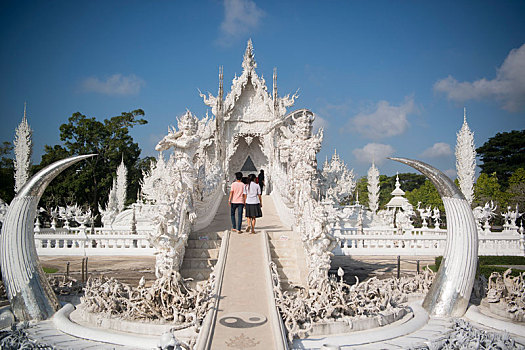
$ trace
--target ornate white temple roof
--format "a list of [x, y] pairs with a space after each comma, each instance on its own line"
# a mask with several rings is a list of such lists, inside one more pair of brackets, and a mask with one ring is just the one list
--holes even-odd
[[[223, 76], [222, 67], [219, 74], [220, 80], [218, 96], [213, 96], [210, 92], [207, 96], [201, 93], [204, 103], [212, 108], [212, 112], [216, 117], [221, 113], [225, 120], [229, 120], [232, 116], [241, 96], [246, 89], [254, 90], [255, 94], [249, 97], [250, 101], [249, 105], [257, 106], [253, 110], [255, 116], [259, 119], [268, 121], [275, 118], [281, 118], [286, 114], [287, 108], [293, 106], [298, 94], [288, 95], [282, 97], [278, 97], [277, 92], [277, 72], [274, 68], [273, 81], [273, 92], [269, 94], [264, 77], [258, 77], [255, 69], [257, 66], [254, 55], [252, 39], [248, 40], [242, 63], [243, 72], [239, 77], [235, 76], [232, 82], [230, 92], [223, 98], [224, 92], [222, 82]], [[243, 111], [244, 114], [249, 114], [250, 111]]]

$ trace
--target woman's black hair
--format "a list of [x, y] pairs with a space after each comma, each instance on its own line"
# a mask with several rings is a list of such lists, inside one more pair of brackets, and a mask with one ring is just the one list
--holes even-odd
[[256, 175], [254, 174], [249, 174], [248, 177], [248, 188], [250, 188], [250, 186], [251, 182], [255, 181]]

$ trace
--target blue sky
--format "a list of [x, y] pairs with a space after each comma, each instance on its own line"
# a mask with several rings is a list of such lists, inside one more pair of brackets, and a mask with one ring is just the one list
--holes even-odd
[[219, 64], [224, 66], [225, 87], [227, 91], [235, 73], [240, 74], [242, 58], [248, 38], [253, 40], [258, 69], [270, 86], [273, 67], [277, 67], [279, 94], [283, 95], [300, 89], [295, 108], [311, 108], [325, 129], [325, 137], [319, 157], [320, 163], [335, 150], [359, 176], [364, 176], [374, 156], [381, 173], [408, 172], [410, 168], [382, 158], [391, 155], [422, 159], [453, 176], [455, 138], [463, 120], [463, 107], [467, 106], [467, 119], [478, 147], [498, 132], [524, 129], [525, 122], [525, 1], [283, 1], [216, 0], [212, 1], [0, 1], [0, 94], [1, 118], [0, 141], [12, 141], [16, 125], [20, 122], [26, 100], [29, 123], [34, 131], [34, 162], [39, 163], [44, 144], [59, 144], [59, 127], [74, 111], [102, 119], [138, 108], [144, 109], [148, 123], [131, 131], [145, 155], [155, 155], [154, 146], [187, 107], [201, 118], [207, 111], [196, 89], [217, 93]]

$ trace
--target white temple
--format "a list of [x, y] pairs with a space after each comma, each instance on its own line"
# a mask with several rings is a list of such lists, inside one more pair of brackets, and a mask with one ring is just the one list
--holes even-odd
[[[214, 115], [199, 119], [188, 110], [156, 146], [160, 156], [145, 175], [137, 203], [123, 211], [125, 174], [123, 163], [103, 215], [104, 228], [86, 227], [91, 214], [76, 207], [58, 209], [51, 217], [63, 219], [65, 235], [57, 232], [56, 225], [42, 231], [37, 223], [33, 232], [36, 205], [46, 186], [63, 168], [94, 155], [81, 155], [56, 162], [33, 176], [8, 208], [0, 248], [2, 276], [11, 306], [11, 320], [44, 320], [53, 316], [54, 320], [46, 339], [69, 337], [66, 342], [88, 341], [84, 348], [104, 343], [123, 345], [129, 348], [212, 349], [224, 346], [247, 349], [261, 343], [259, 348], [284, 350], [289, 348], [334, 349], [363, 346], [367, 348], [440, 348], [445, 332], [465, 343], [465, 332], [452, 324], [452, 317], [463, 317], [490, 327], [494, 321], [468, 306], [475, 279], [478, 250], [523, 254], [523, 231], [517, 231], [518, 209], [506, 208], [504, 232], [492, 238], [488, 221], [496, 209], [492, 205], [472, 211], [467, 200], [448, 177], [428, 164], [404, 158], [391, 158], [419, 170], [431, 180], [441, 196], [448, 216], [446, 231], [440, 227], [441, 216], [437, 208], [416, 208], [423, 219], [422, 228], [413, 227], [414, 209], [404, 195], [397, 175], [393, 196], [386, 209], [377, 211], [379, 173], [373, 164], [368, 176], [372, 211], [360, 204], [340, 205], [356, 189], [355, 177], [336, 153], [319, 171], [316, 156], [321, 147], [323, 131], [312, 133], [313, 113], [305, 108], [287, 113], [297, 96], [278, 97], [275, 70], [271, 95], [262, 77], [257, 76], [252, 44], [249, 40], [243, 59], [241, 76], [233, 78], [231, 91], [224, 96], [222, 67], [220, 71], [218, 96], [200, 94]], [[148, 287], [143, 277], [135, 289], [115, 280], [91, 279], [85, 287], [85, 296], [75, 312], [72, 304], [61, 307], [35, 256], [46, 251], [109, 255], [118, 252], [134, 256], [156, 254], [155, 282]], [[344, 280], [345, 270], [338, 268], [338, 279], [328, 277], [333, 252], [351, 255], [445, 255], [436, 276], [429, 270], [412, 278], [371, 279], [349, 286]], [[271, 203], [265, 229], [257, 235], [233, 234], [225, 218], [227, 187], [236, 171], [266, 170], [266, 203]], [[488, 303], [504, 301], [503, 295], [510, 295], [512, 319], [522, 320], [525, 308], [522, 298], [523, 279], [491, 276]], [[499, 323], [496, 328], [522, 335], [522, 329]], [[81, 223], [77, 229], [68, 226], [69, 219]], [[161, 152], [174, 149], [167, 160]], [[507, 332], [502, 338], [501, 343], [510, 341]], [[5, 213], [0, 200], [0, 220]], [[432, 218], [434, 225], [429, 228], [426, 219]]]

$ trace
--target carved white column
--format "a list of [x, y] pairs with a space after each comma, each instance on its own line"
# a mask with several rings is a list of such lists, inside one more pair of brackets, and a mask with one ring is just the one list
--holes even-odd
[[476, 152], [474, 142], [474, 135], [469, 128], [466, 119], [466, 109], [464, 109], [464, 121], [462, 127], [457, 135], [457, 141], [455, 150], [456, 160], [456, 168], [459, 184], [462, 192], [469, 204], [472, 204], [474, 193], [474, 185], [476, 161]]
[[14, 142], [14, 153], [15, 157], [14, 164], [15, 193], [17, 193], [27, 181], [29, 177], [29, 169], [31, 161], [32, 149], [32, 132], [26, 118], [26, 108], [24, 105], [24, 115], [22, 120], [16, 129]]
[[373, 162], [372, 165], [368, 171], [368, 184], [367, 184], [369, 204], [369, 208], [374, 214], [378, 211], [380, 185], [379, 184], [379, 172], [377, 168]]
[[122, 161], [117, 170], [116, 175], [116, 194], [118, 213], [124, 211], [127, 192], [127, 170], [122, 157]]

